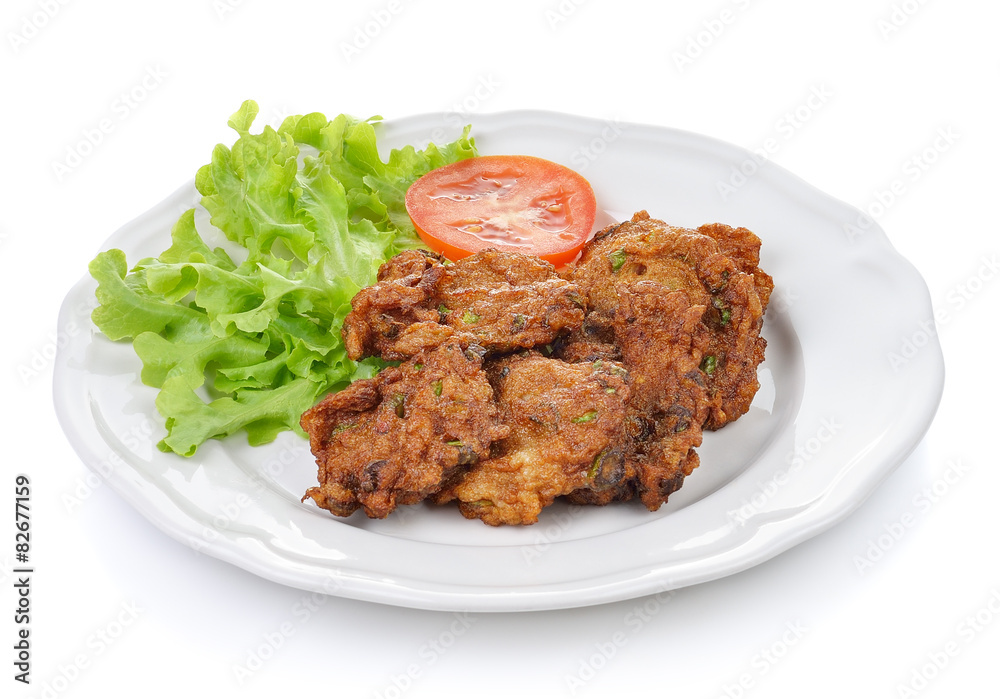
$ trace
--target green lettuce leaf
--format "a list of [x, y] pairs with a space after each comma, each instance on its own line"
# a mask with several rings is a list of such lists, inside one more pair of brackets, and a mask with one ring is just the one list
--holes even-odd
[[375, 126], [381, 117], [361, 120], [342, 114], [331, 120], [318, 113], [289, 117], [276, 129], [266, 125], [260, 133], [250, 133], [259, 108], [249, 100], [228, 121], [239, 137], [231, 147], [217, 145], [210, 162], [198, 170], [195, 183], [213, 225], [242, 250], [239, 256], [207, 244], [195, 222], [195, 209], [184, 212], [172, 228], [170, 245], [158, 257], [141, 259], [129, 270], [124, 252], [114, 249], [99, 253], [88, 268], [98, 283], [96, 294], [99, 304], [91, 316], [99, 329], [112, 340], [130, 340], [143, 365], [142, 382], [158, 389], [156, 404], [168, 431], [159, 448], [190, 457], [205, 440], [244, 431], [250, 444], [263, 444], [289, 428], [300, 433], [299, 416], [325, 394], [375, 374], [383, 365], [379, 360], [350, 361], [339, 333], [354, 294], [375, 281], [378, 266], [400, 250], [421, 245], [403, 206], [406, 189], [415, 179], [435, 168], [477, 154], [468, 127], [456, 142], [418, 150], [410, 146], [391, 152], [386, 163], [378, 155]]

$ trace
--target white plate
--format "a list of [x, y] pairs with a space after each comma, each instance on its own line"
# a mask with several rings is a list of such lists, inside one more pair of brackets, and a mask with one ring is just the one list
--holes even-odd
[[[916, 445], [932, 420], [943, 386], [943, 361], [934, 334], [925, 328], [933, 315], [925, 283], [874, 224], [858, 235], [847, 235], [845, 224], [856, 222], [860, 212], [828, 197], [772, 163], [756, 164], [747, 151], [706, 137], [660, 127], [615, 123], [554, 113], [529, 111], [473, 116], [473, 134], [483, 154], [525, 153], [573, 166], [591, 181], [601, 207], [622, 219], [645, 207], [652, 216], [687, 227], [717, 221], [748, 227], [763, 239], [762, 266], [777, 284], [764, 326], [768, 355], [759, 372], [762, 388], [747, 416], [704, 439], [700, 466], [661, 510], [651, 514], [634, 502], [590, 509], [554, 504], [533, 527], [493, 528], [462, 518], [454, 508], [422, 505], [401, 509], [384, 521], [369, 521], [360, 513], [341, 520], [299, 500], [317, 473], [305, 441], [289, 432], [265, 447], [250, 448], [240, 435], [203, 445], [191, 460], [155, 450], [164, 428], [154, 406], [155, 391], [139, 382], [140, 364], [128, 343], [111, 343], [88, 320], [96, 284], [87, 276], [71, 290], [62, 308], [59, 327], [82, 327], [59, 352], [55, 373], [55, 404], [64, 431], [84, 462], [157, 526], [178, 540], [272, 580], [309, 590], [398, 605], [441, 610], [503, 611], [563, 608], [621, 600], [718, 578], [751, 567], [826, 529], [852, 512]], [[103, 246], [124, 248], [130, 263], [167, 248], [171, 224], [198, 199], [191, 182], [144, 215], [117, 231]], [[456, 125], [436, 114], [397, 120], [380, 126], [382, 149], [456, 137]], [[753, 174], [724, 200], [717, 183], [729, 181], [734, 166]]]

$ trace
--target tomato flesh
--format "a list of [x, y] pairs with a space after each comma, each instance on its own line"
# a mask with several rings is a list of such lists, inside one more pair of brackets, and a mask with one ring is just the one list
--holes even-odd
[[582, 176], [570, 169], [547, 160], [531, 156], [497, 155], [471, 158], [431, 171], [412, 184], [406, 195], [406, 208], [421, 239], [430, 247], [454, 261], [488, 247], [536, 255], [558, 266], [573, 260], [591, 233], [596, 213], [596, 201], [591, 186]]

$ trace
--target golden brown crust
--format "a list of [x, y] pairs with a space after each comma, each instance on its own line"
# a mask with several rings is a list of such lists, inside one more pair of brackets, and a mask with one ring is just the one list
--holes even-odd
[[559, 277], [550, 263], [528, 255], [489, 249], [450, 264], [443, 264], [441, 258], [412, 251], [402, 253], [380, 267], [378, 283], [359, 292], [352, 302], [352, 310], [343, 323], [343, 334], [348, 356], [355, 361], [371, 355], [398, 361], [412, 356], [413, 346], [398, 342], [405, 329], [414, 323], [436, 323], [470, 335], [490, 353], [502, 353], [549, 343], [583, 324], [585, 306], [576, 285]]
[[552, 343], [560, 334], [581, 326], [585, 313], [585, 305], [576, 285], [559, 277], [550, 263], [528, 255], [488, 249], [462, 259], [448, 266], [437, 288], [434, 299], [442, 313], [444, 323], [459, 331], [474, 334], [477, 342], [490, 352], [501, 353]]
[[770, 295], [773, 290], [773, 278], [759, 268], [759, 255], [761, 244], [761, 239], [748, 229], [741, 227], [737, 228], [721, 223], [709, 223], [698, 227], [697, 231], [711, 237], [717, 241], [723, 254], [730, 258], [741, 272], [753, 276], [756, 291], [763, 310], [767, 308]]
[[629, 377], [630, 397], [626, 406], [626, 438], [622, 450], [602, 465], [602, 483], [588, 491], [579, 491], [569, 498], [578, 503], [601, 504], [638, 497], [648, 509], [656, 511], [699, 463], [694, 449], [702, 443], [702, 426], [710, 410], [705, 375], [700, 367], [708, 344], [708, 334], [701, 321], [706, 307], [692, 304], [686, 291], [672, 291], [657, 283], [646, 280], [618, 290], [619, 306], [615, 315], [615, 336]]
[[706, 429], [717, 429], [746, 413], [758, 388], [755, 369], [763, 359], [766, 342], [760, 335], [766, 302], [774, 285], [770, 277], [758, 269], [760, 240], [746, 228], [737, 229], [721, 224], [707, 224], [696, 230], [671, 226], [640, 211], [628, 221], [610, 226], [594, 238], [567, 276], [579, 285], [589, 304], [588, 321], [613, 326], [620, 301], [620, 291], [640, 282], [653, 282], [667, 289], [685, 291], [694, 305], [704, 306], [703, 323], [713, 336], [706, 354], [707, 385], [712, 406], [706, 422]]
[[361, 507], [370, 518], [383, 518], [400, 505], [417, 503], [436, 492], [456, 472], [489, 455], [491, 443], [506, 436], [509, 430], [501, 423], [491, 387], [481, 367], [480, 356], [464, 348], [455, 336], [434, 349], [421, 352], [400, 366], [387, 368], [372, 379], [358, 380], [340, 392], [330, 395], [302, 415], [301, 426], [309, 434], [311, 449], [317, 460], [319, 486], [310, 488], [303, 499], [311, 498], [318, 506], [344, 517]]
[[406, 328], [415, 323], [438, 321], [438, 315], [430, 301], [436, 285], [445, 271], [438, 258], [411, 250], [395, 256], [381, 266], [378, 275], [379, 282], [358, 292], [352, 300], [352, 311], [346, 316], [341, 331], [348, 357], [356, 361], [371, 356], [384, 356], [388, 359], [402, 359], [392, 353], [392, 347], [398, 335]]
[[475, 464], [453, 486], [434, 497], [437, 502], [458, 501], [460, 511], [467, 518], [478, 518], [490, 525], [535, 523], [542, 509], [560, 496], [591, 485], [595, 475], [594, 466], [600, 455], [615, 447], [624, 438], [625, 404], [629, 395], [623, 367], [609, 362], [570, 364], [532, 351], [488, 362], [487, 370], [496, 392], [502, 420], [511, 430], [509, 436], [494, 445], [493, 457]]

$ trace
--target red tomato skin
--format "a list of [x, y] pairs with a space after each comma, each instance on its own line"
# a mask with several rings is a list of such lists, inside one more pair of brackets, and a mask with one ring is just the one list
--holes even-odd
[[500, 155], [471, 158], [431, 171], [412, 184], [406, 195], [406, 208], [421, 239], [431, 248], [454, 261], [489, 247], [518, 251], [539, 256], [559, 267], [573, 260], [591, 234], [596, 213], [596, 200], [589, 182], [576, 172], [559, 164], [532, 156]]

